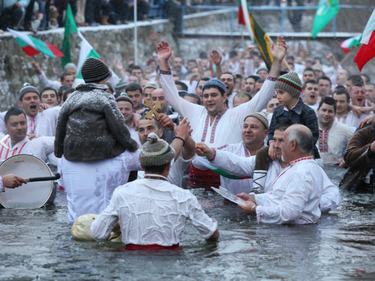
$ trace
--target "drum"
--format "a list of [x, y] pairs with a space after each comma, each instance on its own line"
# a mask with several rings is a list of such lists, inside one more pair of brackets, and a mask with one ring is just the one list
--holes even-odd
[[[5, 208], [15, 208], [19, 209], [34, 208], [39, 208], [43, 206], [47, 203], [53, 202], [56, 191], [54, 187], [54, 181], [29, 182], [15, 189], [5, 188], [5, 192], [0, 192], [0, 204]], [[35, 156], [27, 154], [19, 154], [6, 159], [0, 165], [0, 175], [14, 174], [23, 178], [44, 177], [54, 176], [47, 164], [39, 158]]]

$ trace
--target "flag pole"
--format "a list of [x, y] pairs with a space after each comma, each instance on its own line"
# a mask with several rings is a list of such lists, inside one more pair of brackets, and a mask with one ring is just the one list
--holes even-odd
[[137, 0], [134, 0], [134, 61], [135, 65], [138, 65], [137, 56], [138, 56], [137, 45]]
[[[283, 60], [283, 61], [286, 65], [289, 71], [293, 71], [292, 70], [289, 65], [286, 61], [285, 56]], [[268, 33], [266, 33], [267, 35], [268, 40], [273, 44], [274, 44], [273, 40], [269, 37]]]
[[344, 56], [344, 58], [338, 63], [341, 65], [348, 59], [351, 53], [352, 52], [348, 53]]

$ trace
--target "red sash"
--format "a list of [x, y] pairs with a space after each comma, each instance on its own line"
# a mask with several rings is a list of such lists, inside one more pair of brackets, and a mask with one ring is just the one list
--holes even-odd
[[162, 246], [157, 244], [141, 245], [132, 244], [128, 244], [125, 246], [125, 250], [132, 250], [130, 251], [139, 250], [172, 250], [174, 251], [179, 250], [179, 244], [175, 244], [171, 246]]
[[211, 189], [211, 185], [217, 188], [220, 186], [220, 175], [216, 173], [211, 170], [202, 170], [198, 169], [191, 164], [190, 166], [190, 170], [188, 182], [188, 187], [199, 188]]

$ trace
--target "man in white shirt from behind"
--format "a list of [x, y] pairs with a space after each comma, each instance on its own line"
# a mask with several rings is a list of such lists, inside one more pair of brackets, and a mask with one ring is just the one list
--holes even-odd
[[208, 217], [202, 209], [197, 199], [190, 191], [182, 189], [168, 182], [167, 178], [175, 152], [173, 148], [166, 142], [158, 138], [155, 134], [151, 133], [147, 136], [147, 141], [143, 146], [139, 155], [139, 160], [146, 173], [145, 178], [131, 182], [116, 188], [109, 205], [92, 224], [91, 231], [93, 238], [100, 241], [107, 239], [118, 221], [122, 234], [122, 240], [127, 250], [155, 249], [163, 249], [178, 250], [179, 244], [182, 239], [185, 226], [189, 218], [202, 237], [208, 240], [217, 240], [219, 236], [217, 221]]

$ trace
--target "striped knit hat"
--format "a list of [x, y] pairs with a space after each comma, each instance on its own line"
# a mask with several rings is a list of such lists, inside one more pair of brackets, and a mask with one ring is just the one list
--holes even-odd
[[90, 57], [84, 63], [81, 70], [81, 73], [85, 83], [94, 83], [99, 82], [110, 76], [110, 72], [109, 69], [105, 63], [99, 59]]
[[205, 88], [209, 88], [214, 87], [218, 89], [221, 92], [222, 96], [225, 92], [226, 94], [226, 85], [222, 82], [219, 80], [215, 78], [213, 78], [204, 83], [203, 88], [202, 86], [202, 90], [203, 92]]
[[293, 96], [294, 97], [299, 98], [302, 90], [302, 83], [297, 73], [292, 71], [291, 71], [279, 77], [276, 81], [275, 85], [275, 89], [281, 89], [287, 92]]
[[149, 133], [147, 140], [142, 147], [141, 151], [139, 154], [139, 162], [146, 167], [149, 166], [159, 166], [164, 165], [168, 163], [173, 159], [175, 154], [175, 150], [165, 141], [161, 139], [154, 133]]
[[265, 127], [267, 130], [269, 127], [269, 125], [267, 117], [265, 112], [256, 112], [258, 113], [253, 113], [246, 116], [244, 120], [244, 121], [249, 117], [253, 117], [259, 120]]
[[133, 108], [134, 108], [134, 104], [132, 100], [130, 98], [126, 93], [121, 93], [121, 95], [115, 99], [116, 102], [125, 101], [131, 103], [132, 107]]

